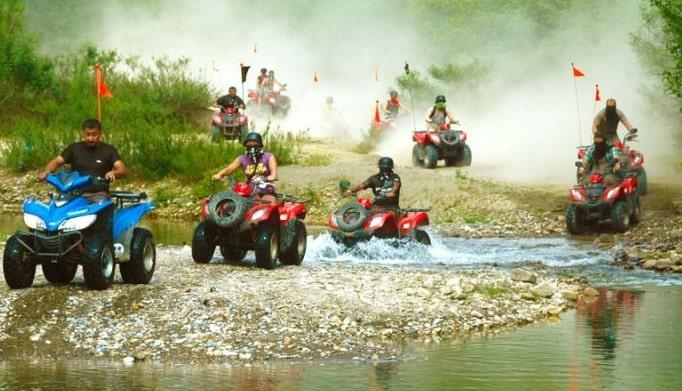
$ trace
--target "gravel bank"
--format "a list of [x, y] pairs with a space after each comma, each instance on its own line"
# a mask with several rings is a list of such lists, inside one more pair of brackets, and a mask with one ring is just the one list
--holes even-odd
[[541, 273], [499, 272], [491, 269], [469, 272], [323, 264], [264, 271], [247, 264], [228, 265], [217, 259], [207, 266], [192, 263], [189, 248], [160, 246], [158, 250], [158, 270], [150, 286], [123, 285], [118, 279], [112, 288], [104, 292], [86, 291], [79, 273], [74, 284], [58, 287], [49, 286], [39, 271], [33, 288], [13, 291], [0, 283], [0, 354], [7, 358], [58, 357], [84, 358], [143, 359], [165, 362], [216, 362], [236, 360], [303, 359], [335, 357], [369, 359], [396, 358], [408, 354], [408, 341], [430, 341], [442, 338], [464, 338], [472, 333], [501, 330], [556, 315], [573, 306], [581, 286], [575, 281], [550, 278]]

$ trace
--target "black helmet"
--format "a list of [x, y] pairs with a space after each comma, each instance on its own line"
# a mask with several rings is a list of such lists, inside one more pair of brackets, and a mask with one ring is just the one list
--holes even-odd
[[381, 157], [378, 161], [378, 167], [382, 168], [393, 169], [394, 165], [393, 159], [389, 157]]
[[261, 68], [260, 71], [262, 73], [266, 73], [267, 71], [267, 69], [265, 68]]
[[394, 90], [392, 90], [391, 89], [390, 94], [391, 97], [398, 96], [398, 92]]
[[435, 103], [445, 103], [446, 101], [446, 99], [444, 95], [437, 95], [435, 99]]
[[255, 132], [250, 132], [245, 136], [243, 144], [244, 144], [245, 146], [248, 141], [254, 141], [258, 142], [259, 146], [262, 147], [263, 143], [262, 138], [260, 134]]

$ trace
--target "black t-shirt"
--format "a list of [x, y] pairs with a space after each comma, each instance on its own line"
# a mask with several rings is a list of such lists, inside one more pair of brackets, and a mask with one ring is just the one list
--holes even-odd
[[240, 105], [244, 105], [244, 101], [238, 96], [235, 96], [225, 95], [219, 98], [216, 103], [224, 109], [225, 108], [229, 106], [233, 106], [237, 111], [240, 107]]
[[[381, 174], [383, 173], [375, 174], [362, 183], [364, 188], [371, 188], [376, 198], [374, 203], [377, 205], [399, 207], [400, 183], [400, 177], [392, 171], [391, 173]], [[398, 183], [398, 188], [394, 197], [388, 198], [384, 197], [385, 193], [390, 192], [396, 183]]]
[[[72, 170], [78, 171], [82, 174], [88, 174], [94, 177], [99, 177], [104, 178], [105, 174], [113, 169], [114, 163], [121, 159], [117, 149], [111, 145], [105, 143], [101, 143], [96, 147], [90, 148], [82, 141], [70, 145], [60, 154], [66, 163], [71, 165]], [[91, 192], [98, 191], [108, 191], [109, 185], [90, 185], [82, 190]]]

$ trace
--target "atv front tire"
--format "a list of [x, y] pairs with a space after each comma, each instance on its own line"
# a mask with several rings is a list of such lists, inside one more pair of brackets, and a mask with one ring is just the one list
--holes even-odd
[[255, 252], [256, 264], [257, 267], [270, 270], [274, 268], [279, 254], [279, 242], [278, 227], [274, 225], [265, 225], [260, 228], [257, 236]]
[[431, 241], [429, 236], [427, 232], [424, 231], [419, 229], [415, 229], [413, 232], [413, 237], [415, 241], [421, 244], [426, 246], [430, 246], [431, 245]]
[[302, 221], [296, 220], [294, 227], [295, 232], [294, 234], [294, 238], [288, 249], [285, 250], [280, 256], [281, 263], [285, 265], [295, 265], [297, 266], [301, 264], [305, 255], [307, 247], [307, 233], [305, 225]]
[[458, 160], [456, 164], [458, 166], [471, 166], [472, 158], [472, 153], [469, 145], [464, 144], [461, 148], [460, 155]]
[[83, 255], [83, 272], [86, 285], [91, 289], [102, 290], [109, 288], [113, 281], [115, 270], [115, 262], [113, 248], [111, 239], [103, 235], [94, 235], [86, 240], [85, 247], [85, 251]]
[[627, 205], [624, 201], [620, 201], [615, 203], [611, 212], [611, 221], [612, 225], [617, 232], [626, 232], [630, 225], [630, 214], [628, 211]]
[[35, 276], [36, 266], [33, 256], [30, 251], [23, 246], [14, 234], [6, 243], [3, 256], [3, 267], [4, 277], [7, 284], [11, 289], [20, 289], [30, 287], [32, 284]]
[[432, 169], [436, 167], [438, 162], [438, 151], [435, 145], [428, 145], [424, 148], [425, 150], [424, 167], [430, 169]]
[[203, 220], [196, 227], [193, 235], [192, 244], [192, 257], [195, 263], [207, 263], [212, 259], [215, 248], [215, 242], [216, 230], [208, 221]]
[[566, 216], [566, 225], [567, 231], [571, 234], [578, 234], [583, 233], [584, 229], [582, 220], [579, 215], [579, 211], [576, 205], [570, 204], [567, 209]]
[[425, 153], [424, 149], [421, 145], [417, 144], [416, 143], [413, 147], [412, 156], [412, 161], [414, 166], [417, 167], [423, 167], [424, 163], [424, 159]]

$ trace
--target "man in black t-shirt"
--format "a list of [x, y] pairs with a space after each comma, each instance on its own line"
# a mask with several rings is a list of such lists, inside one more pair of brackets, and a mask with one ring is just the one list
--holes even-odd
[[217, 99], [216, 104], [220, 106], [222, 111], [229, 106], [234, 107], [236, 111], [245, 109], [245, 104], [243, 100], [237, 95], [237, 88], [233, 86], [228, 89], [228, 95], [224, 95]]
[[[126, 175], [126, 168], [116, 148], [101, 141], [102, 135], [101, 123], [95, 119], [88, 119], [82, 124], [83, 136], [83, 141], [71, 144], [59, 155], [52, 159], [38, 175], [38, 180], [44, 181], [47, 175], [55, 171], [65, 164], [70, 164], [72, 170], [98, 178], [104, 178], [111, 182]], [[108, 196], [109, 185], [97, 183], [86, 186], [84, 195], [89, 197]]]
[[400, 178], [393, 170], [394, 165], [393, 160], [389, 157], [381, 157], [378, 162], [380, 172], [370, 177], [360, 184], [352, 185], [346, 193], [348, 194], [353, 193], [370, 188], [375, 196], [374, 205], [386, 209], [398, 209], [401, 183]]

